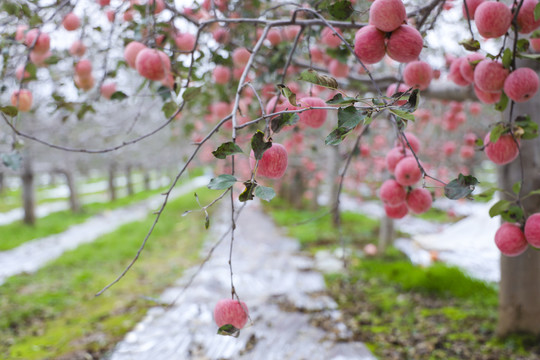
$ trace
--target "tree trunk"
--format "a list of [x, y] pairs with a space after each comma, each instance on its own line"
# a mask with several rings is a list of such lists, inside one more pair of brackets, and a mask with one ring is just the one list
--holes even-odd
[[341, 165], [341, 157], [340, 153], [339, 146], [331, 146], [330, 175], [330, 206], [332, 206], [332, 221], [334, 226], [338, 226], [341, 222], [341, 213], [339, 201], [338, 197], [339, 185], [340, 178], [339, 177]]
[[379, 233], [378, 252], [383, 255], [388, 247], [394, 244], [395, 235], [394, 220], [385, 215], [381, 219]]
[[2, 194], [4, 190], [5, 186], [4, 184], [5, 178], [5, 176], [3, 172], [0, 172], [0, 194]]
[[151, 181], [150, 172], [143, 169], [142, 170], [144, 175], [143, 176], [144, 189], [147, 191], [151, 190]]
[[35, 198], [34, 179], [34, 175], [32, 167], [31, 161], [26, 153], [23, 162], [23, 171], [21, 176], [23, 185], [22, 191], [24, 215], [23, 222], [29, 225], [34, 225], [36, 221], [35, 208]]
[[76, 184], [74, 180], [74, 177], [71, 171], [62, 169], [56, 169], [56, 173], [57, 172], [64, 175], [69, 191], [69, 198], [70, 208], [72, 212], [77, 213], [81, 211], [81, 207], [77, 189]]
[[117, 198], [115, 183], [114, 183], [116, 171], [116, 165], [113, 163], [109, 165], [108, 174], [108, 189], [109, 197], [110, 201], [115, 201]]
[[[501, 254], [501, 275], [499, 299], [499, 317], [497, 329], [497, 335], [504, 336], [516, 332], [526, 332], [540, 335], [540, 252], [530, 248], [524, 253], [516, 257], [507, 257]], [[540, 137], [532, 140], [522, 140], [520, 148], [523, 171], [522, 195], [526, 195], [532, 190], [540, 189]], [[509, 164], [499, 168], [499, 186], [512, 194], [512, 185], [521, 180], [521, 165], [519, 158]], [[540, 95], [538, 92], [535, 97], [528, 102], [516, 104], [514, 108], [514, 116], [522, 114], [529, 114], [536, 123], [540, 123], [539, 119], [540, 109]], [[522, 201], [527, 216], [540, 211], [540, 196], [532, 196]], [[539, 67], [530, 63], [526, 65], [538, 71]]]
[[125, 177], [126, 175], [126, 181], [128, 197], [134, 194], [134, 190], [132, 178], [132, 166], [130, 165], [129, 164], [126, 168], [126, 172]]

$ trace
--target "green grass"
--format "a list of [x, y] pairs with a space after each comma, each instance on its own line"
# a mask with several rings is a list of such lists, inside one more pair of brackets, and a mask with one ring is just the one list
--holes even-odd
[[447, 211], [432, 207], [427, 211], [421, 214], [413, 214], [413, 216], [420, 218], [424, 220], [429, 221], [440, 223], [452, 223], [458, 221], [464, 217], [453, 216], [449, 216]]
[[163, 189], [152, 190], [140, 192], [128, 197], [120, 198], [113, 202], [101, 203], [93, 203], [84, 205], [81, 213], [74, 213], [68, 210], [52, 213], [36, 221], [36, 225], [32, 226], [25, 225], [20, 221], [5, 225], [0, 227], [0, 251], [8, 250], [16, 247], [27, 241], [44, 237], [63, 232], [73, 225], [82, 223], [89, 218], [101, 212], [118, 208], [143, 200], [153, 195], [159, 194]]
[[[282, 202], [273, 200], [265, 206], [271, 210], [270, 214], [274, 220], [278, 225], [288, 227], [289, 235], [299, 240], [304, 249], [316, 250], [321, 247], [335, 247], [340, 246], [339, 235], [332, 223], [332, 217], [326, 208], [322, 208], [317, 211], [292, 209]], [[373, 240], [378, 232], [379, 225], [379, 221], [373, 219], [361, 214], [350, 212], [345, 212], [342, 214], [343, 236], [347, 244], [352, 244], [356, 246], [364, 245]]]
[[[186, 267], [193, 265], [198, 256], [199, 248], [206, 233], [204, 229], [204, 217], [199, 213], [193, 213], [185, 217], [177, 216], [186, 210], [199, 208], [192, 193], [170, 202], [141, 257], [126, 277], [100, 297], [95, 298], [94, 294], [120, 273], [132, 258], [155, 217], [150, 215], [147, 220], [128, 224], [90, 244], [81, 245], [75, 250], [66, 253], [34, 274], [10, 277], [0, 289], [0, 358], [8, 360], [21, 359], [71, 359], [88, 357], [99, 358], [118, 341], [143, 317], [146, 310], [155, 305], [141, 296], [158, 297], [161, 292], [178, 278]], [[204, 204], [215, 198], [215, 192], [200, 188], [197, 192]]]

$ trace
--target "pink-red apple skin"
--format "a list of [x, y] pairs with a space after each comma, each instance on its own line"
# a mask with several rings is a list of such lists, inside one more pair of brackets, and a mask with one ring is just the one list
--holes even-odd
[[[341, 39], [328, 27], [326, 27], [322, 30], [321, 35], [321, 42], [330, 48], [338, 48], [341, 44]], [[341, 35], [343, 35], [341, 31], [342, 30], [336, 29], [337, 32]]]
[[136, 68], [136, 60], [138, 53], [147, 47], [145, 45], [141, 43], [136, 41], [132, 41], [125, 47], [124, 52], [124, 58], [129, 66], [132, 68]]
[[[390, 98], [396, 93], [402, 93], [406, 92], [409, 88], [410, 87], [403, 83], [399, 83], [399, 87], [397, 83], [393, 83], [388, 86], [388, 87], [386, 91], [386, 96]], [[396, 102], [396, 105], [403, 105], [408, 101], [406, 100], [400, 100]]]
[[135, 64], [136, 68], [140, 75], [150, 80], [159, 81], [165, 78], [165, 77], [169, 72], [171, 67], [169, 58], [164, 52], [157, 50], [147, 48], [140, 51], [137, 56]]
[[467, 12], [465, 6], [465, 2], [466, 2], [469, 13], [470, 20], [474, 20], [475, 13], [478, 6], [486, 0], [465, 0], [463, 5], [462, 6], [463, 17], [467, 20]]
[[417, 183], [422, 177], [422, 173], [415, 158], [411, 156], [404, 158], [398, 162], [395, 168], [394, 173], [397, 182], [404, 186], [411, 186]]
[[401, 0], [376, 0], [370, 5], [369, 18], [369, 24], [373, 25], [378, 29], [384, 32], [391, 32], [397, 29], [405, 21], [407, 16], [405, 6]]
[[233, 326], [237, 329], [242, 329], [246, 324], [248, 320], [248, 308], [244, 302], [232, 299], [222, 299], [217, 302], [214, 309], [214, 319], [218, 327], [221, 327], [229, 324]]
[[228, 83], [231, 78], [231, 71], [229, 68], [222, 65], [219, 65], [214, 68], [213, 73], [213, 78], [216, 84], [224, 84]]
[[402, 25], [392, 32], [387, 42], [387, 55], [394, 60], [403, 63], [407, 63], [418, 59], [419, 56], [423, 47], [423, 38], [417, 29], [409, 25]]
[[530, 38], [529, 41], [531, 47], [534, 52], [540, 52], [540, 38]]
[[[282, 145], [274, 142], [271, 148], [267, 149], [263, 154], [258, 166], [257, 174], [268, 178], [275, 179], [281, 178], [284, 174], [287, 168], [288, 162], [288, 156], [286, 148]], [[256, 162], [253, 152], [252, 151], [250, 158], [250, 163], [252, 168], [255, 166]]]
[[12, 105], [16, 107], [19, 111], [23, 112], [27, 112], [32, 108], [33, 97], [31, 91], [26, 89], [22, 89], [20, 90], [15, 90], [12, 94], [10, 100]]
[[522, 67], [515, 70], [509, 74], [504, 83], [504, 91], [509, 98], [514, 101], [519, 103], [528, 101], [535, 95], [539, 87], [539, 79], [537, 73], [531, 69], [526, 67]]
[[[413, 133], [409, 132], [405, 132], [403, 133], [404, 139], [402, 139], [396, 140], [395, 146], [403, 146], [408, 149], [408, 147], [407, 142], [408, 142], [410, 146], [415, 153], [417, 153], [420, 151], [421, 145], [420, 141]], [[408, 141], [405, 141], [405, 137], [406, 139]]]
[[474, 157], [474, 153], [475, 153], [474, 147], [473, 147], [469, 145], [463, 145], [460, 150], [460, 154], [461, 158], [466, 159], [470, 159]]
[[418, 214], [424, 213], [430, 209], [432, 205], [432, 195], [427, 189], [423, 188], [415, 188], [408, 193], [406, 198], [406, 202], [408, 207], [413, 213]]
[[526, 221], [524, 231], [525, 237], [528, 243], [532, 246], [536, 248], [540, 248], [540, 213], [535, 213], [528, 217]]
[[79, 40], [75, 40], [70, 47], [69, 52], [72, 56], [77, 57], [83, 57], [86, 52], [86, 46]]
[[75, 73], [81, 77], [85, 77], [90, 75], [92, 71], [92, 64], [89, 60], [85, 59], [83, 59], [78, 62], [75, 67]]
[[238, 48], [237, 48], [233, 51], [232, 56], [233, 62], [235, 67], [241, 67], [245, 66], [248, 62], [251, 56], [251, 54], [246, 48], [242, 47]]
[[385, 33], [379, 30], [374, 25], [369, 25], [363, 27], [356, 32], [354, 44], [354, 52], [364, 64], [373, 64], [377, 63], [383, 59], [386, 53], [385, 42]]
[[80, 24], [80, 20], [78, 16], [76, 14], [72, 13], [68, 13], [64, 18], [62, 22], [62, 24], [66, 30], [71, 31], [73, 31], [79, 28]]
[[416, 88], [420, 90], [424, 90], [427, 89], [433, 77], [433, 71], [431, 65], [423, 61], [413, 61], [407, 64], [403, 72], [403, 78], [405, 83], [410, 87]]
[[[326, 120], [327, 116], [327, 109], [312, 109], [310, 110], [299, 113], [299, 122], [303, 123], [308, 126], [314, 128], [319, 128], [323, 125]], [[327, 106], [325, 102], [321, 99], [316, 97], [306, 97], [301, 99], [297, 103], [302, 107], [308, 107], [312, 106], [317, 107], [323, 107]]]
[[501, 91], [495, 92], [486, 92], [480, 89], [475, 85], [473, 86], [475, 94], [480, 101], [485, 104], [494, 104], [498, 102], [500, 100], [502, 93]]
[[332, 59], [329, 64], [328, 66], [329, 72], [333, 77], [340, 78], [345, 78], [349, 75], [350, 69], [348, 65], [339, 61], [338, 59]]
[[100, 92], [103, 97], [107, 99], [110, 99], [113, 93], [116, 92], [116, 83], [112, 82], [105, 82], [101, 87]]
[[[50, 48], [50, 36], [46, 33], [37, 29], [31, 29], [26, 33], [25, 40], [25, 44], [29, 47], [34, 46], [32, 51], [38, 54], [44, 54], [48, 52]], [[37, 41], [36, 39], [37, 36]]]
[[485, 143], [484, 151], [487, 157], [493, 162], [498, 165], [504, 165], [510, 163], [518, 157], [519, 151], [518, 145], [516, 143], [511, 134], [506, 134], [502, 135], [495, 143], [490, 143], [490, 132], [484, 137], [484, 145]]
[[392, 174], [394, 173], [396, 165], [405, 157], [408, 156], [412, 156], [412, 152], [408, 149], [405, 150], [405, 148], [401, 146], [397, 146], [397, 147], [392, 148], [387, 154], [385, 158], [386, 166], [389, 172]]
[[509, 30], [512, 19], [512, 14], [507, 5], [501, 2], [491, 1], [485, 1], [479, 5], [476, 9], [474, 16], [476, 26], [480, 35], [487, 39], [492, 38], [497, 38], [505, 34]]
[[405, 202], [402, 203], [396, 206], [392, 206], [385, 204], [384, 205], [384, 209], [386, 214], [389, 218], [396, 219], [400, 219], [404, 217], [408, 214], [408, 208]]
[[504, 68], [501, 62], [496, 61], [488, 59], [479, 62], [474, 71], [474, 82], [477, 87], [481, 90], [487, 92], [497, 92], [503, 89], [505, 81], [509, 73], [508, 69]]
[[495, 243], [503, 255], [512, 257], [517, 256], [523, 253], [527, 248], [528, 244], [524, 234], [519, 226], [511, 223], [503, 223], [497, 231], [495, 235]]
[[519, 33], [527, 34], [532, 32], [540, 27], [540, 18], [536, 22], [534, 18], [534, 13], [536, 5], [538, 4], [538, 0], [524, 0], [520, 8], [519, 13], [517, 17], [517, 21], [518, 29]]
[[389, 179], [384, 181], [380, 188], [379, 192], [379, 196], [382, 201], [386, 204], [392, 206], [396, 206], [402, 203], [406, 200], [407, 193], [404, 187], [397, 182], [397, 181], [393, 179]]
[[473, 53], [466, 56], [460, 63], [460, 70], [462, 77], [470, 83], [474, 81], [474, 70], [476, 66], [480, 61], [484, 60], [485, 56], [481, 54], [477, 53]]
[[175, 43], [179, 50], [182, 51], [192, 51], [195, 45], [196, 40], [195, 36], [189, 33], [178, 33], [175, 37]]
[[466, 62], [466, 58], [457, 58], [452, 61], [452, 62], [450, 66], [448, 77], [448, 79], [452, 81], [457, 85], [461, 86], [465, 86], [469, 85], [471, 81], [470, 81], [463, 77], [463, 75], [461, 71], [461, 67], [464, 62]]

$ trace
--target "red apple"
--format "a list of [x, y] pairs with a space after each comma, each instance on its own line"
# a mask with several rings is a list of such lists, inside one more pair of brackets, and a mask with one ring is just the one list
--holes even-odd
[[100, 91], [102, 96], [107, 99], [110, 99], [113, 93], [116, 92], [116, 83], [114, 82], [105, 82], [101, 87]]
[[396, 61], [404, 63], [410, 62], [416, 60], [420, 54], [423, 47], [423, 39], [418, 30], [411, 26], [407, 25], [402, 25], [392, 32], [387, 43], [387, 52], [390, 58], [394, 59]]
[[393, 179], [389, 179], [384, 181], [380, 188], [379, 195], [380, 199], [386, 204], [392, 206], [396, 206], [402, 203], [406, 200], [407, 193], [404, 187], [397, 182], [397, 181]]
[[432, 68], [428, 63], [421, 61], [413, 61], [408, 63], [403, 71], [403, 78], [405, 83], [410, 87], [416, 88], [420, 90], [425, 90], [429, 85], [433, 77], [433, 72]]
[[407, 142], [407, 141], [414, 152], [417, 153], [419, 152], [421, 147], [419, 139], [413, 134], [409, 132], [404, 132], [402, 136], [406, 139], [401, 139], [397, 140], [395, 144], [393, 144], [397, 147], [399, 146], [403, 146], [408, 149]]
[[38, 54], [44, 54], [48, 52], [50, 48], [50, 38], [48, 34], [38, 29], [31, 29], [26, 33], [25, 40], [25, 44], [29, 47], [33, 46], [32, 51]]
[[[19, 81], [23, 79], [23, 76], [25, 80], [26, 79], [30, 77], [30, 73], [24, 69], [24, 65], [20, 65], [16, 67], [15, 75], [16, 77]], [[24, 72], [24, 76], [23, 74]]]
[[532, 32], [540, 27], [540, 19], [535, 21], [534, 16], [535, 7], [537, 6], [539, 0], [524, 0], [520, 8], [519, 13], [517, 17], [517, 22], [519, 33], [527, 34]]
[[363, 27], [356, 32], [354, 44], [354, 50], [359, 59], [365, 64], [375, 64], [384, 58], [386, 52], [385, 43], [385, 34], [372, 25], [368, 25]]
[[528, 244], [524, 234], [519, 226], [514, 224], [508, 223], [503, 223], [497, 231], [495, 235], [495, 244], [504, 255], [513, 257], [522, 254], [527, 248]]
[[71, 31], [78, 29], [80, 25], [80, 21], [79, 17], [75, 14], [71, 12], [64, 17], [62, 24], [66, 30]]
[[90, 74], [91, 75], [83, 76], [75, 75], [74, 80], [76, 87], [82, 90], [87, 91], [93, 88], [95, 81], [94, 77]]
[[214, 309], [214, 319], [218, 327], [222, 328], [221, 327], [229, 324], [233, 326], [237, 329], [242, 329], [246, 325], [248, 318], [248, 308], [244, 302], [232, 299], [222, 299], [217, 302]]
[[248, 63], [251, 56], [251, 54], [246, 48], [242, 47], [241, 48], [237, 48], [233, 51], [232, 56], [233, 62], [235, 67], [243, 67]]
[[512, 13], [505, 3], [494, 1], [485, 1], [476, 8], [474, 16], [476, 26], [480, 35], [487, 39], [500, 37], [508, 31], [510, 27], [512, 19]]
[[227, 67], [220, 65], [218, 65], [214, 68], [213, 73], [213, 78], [216, 84], [227, 84], [231, 78], [231, 70]]
[[405, 6], [401, 0], [376, 0], [370, 5], [369, 18], [369, 24], [384, 32], [392, 32], [405, 22], [407, 16]]
[[[312, 109], [310, 110], [299, 113], [299, 122], [313, 128], [319, 128], [323, 125], [326, 120], [327, 116], [327, 109]], [[299, 100], [298, 103], [302, 107], [308, 107], [312, 106], [317, 107], [323, 107], [327, 106], [325, 102], [321, 99], [316, 97], [306, 97]]]
[[502, 165], [510, 163], [518, 157], [519, 151], [518, 145], [513, 138], [511, 134], [505, 134], [500, 137], [495, 143], [490, 143], [490, 132], [485, 136], [484, 141], [485, 146], [484, 150], [487, 157], [497, 165]]
[[[272, 143], [272, 147], [265, 151], [259, 163], [258, 167], [257, 174], [268, 178], [275, 179], [281, 178], [284, 174], [287, 168], [288, 162], [288, 156], [286, 148], [282, 145], [276, 142]], [[253, 169], [257, 161], [256, 160], [252, 151], [250, 158], [250, 164]]]
[[501, 91], [495, 92], [486, 92], [482, 90], [480, 90], [475, 84], [474, 86], [474, 90], [475, 94], [480, 101], [485, 104], [494, 104], [498, 102], [499, 102], [502, 93]]
[[394, 174], [398, 183], [404, 186], [411, 186], [417, 183], [422, 177], [422, 173], [415, 158], [411, 156], [405, 157], [398, 162], [394, 170]]
[[400, 219], [404, 217], [408, 214], [408, 208], [405, 202], [402, 203], [396, 206], [392, 206], [385, 204], [384, 207], [385, 212], [388, 217], [394, 219]]
[[194, 49], [196, 40], [195, 36], [189, 33], [178, 33], [175, 37], [175, 43], [179, 50], [182, 51], [191, 51]]
[[536, 213], [529, 216], [526, 221], [524, 231], [525, 237], [528, 243], [532, 246], [536, 248], [540, 248], [540, 213]]
[[[388, 86], [388, 87], [386, 91], [386, 96], [390, 98], [396, 93], [400, 92], [401, 93], [407, 92], [406, 91], [410, 88], [405, 84], [401, 83], [400, 82], [399, 87], [397, 83], [393, 83]], [[403, 105], [408, 101], [406, 100], [400, 100], [396, 102], [396, 105], [400, 105], [399, 106]]]
[[137, 56], [135, 64], [136, 68], [140, 75], [150, 80], [159, 81], [165, 78], [168, 74], [171, 68], [170, 59], [164, 52], [157, 50], [147, 48], [140, 51]]
[[348, 65], [339, 61], [338, 59], [332, 59], [329, 64], [328, 66], [329, 72], [333, 77], [340, 78], [345, 78], [349, 75], [350, 69]]
[[424, 213], [430, 209], [432, 204], [432, 195], [427, 189], [423, 188], [415, 188], [408, 193], [406, 198], [406, 202], [408, 207], [413, 213], [418, 214]]
[[86, 51], [86, 46], [79, 40], [75, 40], [70, 47], [69, 52], [72, 56], [77, 57], [83, 57]]
[[460, 156], [464, 159], [469, 159], [474, 157], [474, 153], [475, 153], [474, 147], [467, 145], [465, 145], [460, 148]]
[[150, 7], [150, 9], [154, 9], [154, 14], [158, 14], [162, 12], [165, 8], [165, 2], [164, 4], [163, 0], [149, 0], [148, 3]]
[[16, 107], [20, 112], [27, 112], [31, 109], [32, 105], [32, 101], [33, 99], [31, 91], [26, 89], [23, 89], [19, 90], [15, 90], [12, 94], [10, 100], [12, 105]]
[[496, 61], [488, 59], [479, 62], [474, 71], [474, 82], [477, 87], [481, 90], [485, 92], [497, 92], [503, 89], [504, 83], [509, 73], [508, 69], [504, 68], [501, 62]]
[[[322, 30], [321, 35], [321, 42], [330, 48], [338, 48], [341, 44], [341, 40], [329, 27], [326, 27]], [[340, 29], [336, 29], [337, 32], [341, 35], [343, 35]]]
[[405, 157], [408, 156], [412, 156], [412, 152], [408, 149], [406, 149], [401, 146], [399, 146], [392, 148], [387, 154], [385, 158], [385, 160], [386, 166], [388, 170], [392, 175], [394, 173], [396, 165]]
[[276, 46], [282, 42], [282, 38], [281, 34], [277, 29], [273, 28], [268, 31], [266, 39], [269, 41], [272, 46]]
[[467, 62], [468, 61], [464, 58], [457, 58], [452, 61], [452, 62], [450, 66], [448, 77], [451, 81], [452, 81], [457, 85], [461, 86], [465, 86], [469, 85], [471, 81], [468, 80], [464, 78], [461, 69], [462, 64]]
[[485, 58], [483, 54], [474, 53], [466, 56], [464, 60], [460, 61], [460, 69], [462, 77], [469, 82], [474, 82], [474, 70], [477, 64]]
[[478, 6], [486, 0], [465, 0], [463, 5], [462, 6], [463, 17], [467, 20], [467, 13], [465, 7], [465, 3], [466, 1], [468, 11], [469, 13], [469, 18], [474, 21], [475, 12]]
[[537, 73], [531, 69], [526, 67], [522, 67], [515, 70], [509, 74], [504, 83], [504, 91], [510, 99], [516, 102], [525, 102], [531, 99], [536, 93], [539, 87], [539, 79]]
[[92, 64], [89, 60], [85, 59], [83, 59], [78, 62], [75, 67], [75, 72], [78, 76], [82, 77], [86, 77], [90, 75], [91, 75], [92, 69]]
[[136, 68], [136, 60], [138, 53], [147, 47], [145, 45], [141, 43], [136, 41], [132, 41], [125, 47], [124, 54], [124, 58], [129, 66], [132, 68]]

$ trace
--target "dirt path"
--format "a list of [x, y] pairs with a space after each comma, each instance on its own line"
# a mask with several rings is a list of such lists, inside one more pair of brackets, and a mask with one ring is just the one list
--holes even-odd
[[[31, 273], [36, 271], [48, 262], [60, 256], [66, 251], [71, 250], [84, 243], [92, 242], [102, 235], [113, 231], [124, 224], [139, 220], [145, 219], [151, 211], [158, 209], [163, 200], [163, 195], [157, 195], [129, 206], [110, 211], [92, 217], [83, 223], [71, 227], [64, 232], [27, 242], [11, 250], [0, 252], [0, 286], [8, 277], [25, 272]], [[208, 183], [209, 177], [198, 177], [172, 191], [170, 200]]]
[[[173, 307], [166, 311], [160, 306], [149, 311], [145, 319], [136, 326], [106, 359], [115, 360], [172, 359], [192, 360], [243, 359], [266, 360], [339, 360], [370, 360], [375, 359], [362, 343], [348, 341], [349, 334], [345, 326], [339, 321], [341, 316], [334, 301], [324, 294], [325, 286], [323, 275], [313, 270], [313, 259], [299, 254], [298, 241], [283, 236], [270, 219], [262, 212], [257, 203], [252, 203], [242, 213], [236, 231], [233, 256], [234, 282], [237, 292], [249, 308], [252, 324], [242, 330], [238, 338], [216, 335], [217, 328], [213, 320], [213, 308], [218, 299], [230, 297], [230, 276], [228, 262], [230, 241], [229, 237], [217, 247], [212, 257], [186, 292], [181, 296]], [[178, 282], [178, 287], [167, 290], [162, 296], [162, 300], [168, 303], [177, 296], [195, 269], [191, 269]], [[225, 221], [214, 230], [209, 243], [210, 247], [227, 228]]]

